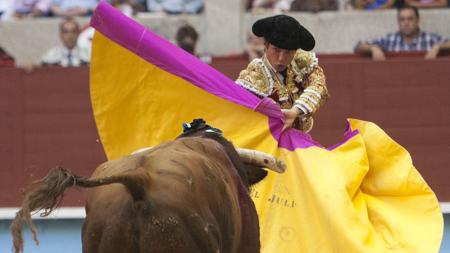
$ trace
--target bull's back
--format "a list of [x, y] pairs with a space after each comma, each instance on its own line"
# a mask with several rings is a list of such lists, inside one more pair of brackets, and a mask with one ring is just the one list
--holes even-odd
[[113, 252], [237, 252], [241, 230], [241, 217], [238, 196], [236, 187], [238, 176], [225, 152], [217, 142], [201, 138], [183, 138], [154, 148], [148, 151], [103, 164], [94, 172], [93, 177], [109, 176], [139, 169], [143, 171], [141, 176], [150, 183], [145, 188], [146, 198], [135, 200], [125, 186], [116, 184], [89, 190], [87, 196], [87, 216], [83, 231], [83, 242], [84, 252], [96, 253]]

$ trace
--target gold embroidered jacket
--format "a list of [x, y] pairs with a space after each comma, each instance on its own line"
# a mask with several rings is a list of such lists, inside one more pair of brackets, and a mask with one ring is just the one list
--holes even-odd
[[264, 55], [263, 58], [254, 60], [243, 70], [240, 73], [236, 83], [257, 95], [260, 97], [270, 97], [279, 103], [282, 109], [289, 109], [294, 106], [301, 110], [304, 114], [298, 122], [294, 123], [294, 127], [306, 132], [311, 130], [313, 122], [312, 116], [324, 102], [328, 99], [329, 95], [326, 85], [325, 78], [322, 68], [318, 65], [318, 61], [314, 53], [301, 50], [297, 50], [292, 62], [288, 65], [285, 76], [276, 72], [270, 64]]

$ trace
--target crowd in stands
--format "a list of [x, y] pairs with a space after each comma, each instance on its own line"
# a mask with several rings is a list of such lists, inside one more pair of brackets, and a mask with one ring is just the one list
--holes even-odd
[[414, 6], [420, 8], [447, 8], [450, 0], [247, 0], [246, 7], [248, 11], [257, 12], [273, 11], [274, 12], [296, 12], [300, 11], [305, 12], [333, 11], [334, 10], [370, 10], [368, 11], [376, 10], [389, 9], [406, 5]]
[[211, 56], [207, 53], [198, 53], [196, 47], [197, 49], [198, 38], [199, 40], [199, 35], [195, 28], [189, 24], [184, 24], [178, 28], [175, 38], [175, 44], [187, 52], [197, 57], [204, 62], [210, 64], [212, 59], [211, 60]]
[[[398, 7], [397, 21], [399, 27], [398, 31], [388, 34], [385, 37], [357, 42], [354, 52], [369, 55], [375, 60], [386, 60], [386, 52], [402, 52], [419, 51], [426, 52], [425, 59], [435, 59], [441, 50], [450, 50], [450, 39], [443, 38], [439, 35], [420, 30], [419, 25], [419, 8], [431, 8], [446, 7], [449, 0], [300, 0], [247, 0], [247, 11], [269, 11], [273, 12], [304, 11], [316, 12], [326, 10], [337, 10], [347, 5], [338, 1], [349, 1], [349, 8], [356, 9], [374, 10]], [[41, 65], [76, 66], [88, 64], [90, 60], [91, 41], [94, 33], [94, 28], [81, 27], [73, 17], [78, 16], [87, 16], [91, 15], [99, 0], [1, 0], [0, 5], [0, 18], [5, 19], [20, 19], [28, 17], [60, 16], [64, 18], [59, 27], [59, 34], [62, 46], [51, 49], [42, 56]], [[107, 0], [114, 6], [130, 17], [137, 12], [148, 11], [163, 14], [179, 14], [184, 13], [197, 14], [202, 12], [204, 7], [204, 0]], [[179, 28], [174, 43], [188, 52], [198, 57], [207, 63], [211, 63], [211, 56], [207, 54], [197, 54], [196, 47], [199, 35], [192, 25], [186, 24]], [[264, 41], [249, 32], [247, 36], [247, 44], [243, 53], [250, 61], [263, 55], [264, 49]], [[0, 47], [0, 66], [14, 66], [14, 59], [6, 51]]]
[[[59, 27], [59, 36], [61, 41], [61, 45], [51, 49], [42, 56], [40, 65], [47, 66], [61, 66], [65, 67], [87, 65], [90, 61], [91, 41], [94, 33], [94, 29], [87, 27], [83, 27], [72, 17], [81, 16], [90, 16], [100, 0], [0, 0], [0, 20], [18, 20], [26, 18], [49, 17], [60, 17], [64, 18]], [[160, 14], [200, 14], [203, 10], [204, 0], [108, 0], [110, 4], [120, 10], [126, 15], [131, 16], [138, 12], [144, 12], [148, 11]], [[198, 35], [194, 28], [190, 26], [180, 27], [179, 35], [177, 35], [177, 42], [183, 49], [188, 50], [193, 54], [199, 56], [206, 62], [211, 62], [210, 56], [202, 56], [195, 53], [195, 46], [197, 42]], [[5, 50], [0, 45], [0, 66], [15, 66], [15, 59]]]
[[[248, 11], [255, 12], [294, 12], [298, 11], [307, 12], [314, 12], [334, 10], [377, 10], [395, 8], [406, 4], [407, 5], [419, 8], [446, 8], [449, 4], [449, 0], [246, 0], [246, 7]], [[16, 18], [18, 19], [27, 17], [70, 16], [84, 16], [91, 15], [94, 8], [98, 4], [99, 0], [2, 0], [0, 3], [0, 20], [6, 20]], [[205, 0], [107, 0], [114, 6], [120, 9], [128, 15], [132, 15], [138, 12], [147, 12], [165, 14], [178, 14], [183, 13], [194, 14], [198, 14], [202, 12], [204, 8]]]
[[[54, 16], [58, 17], [75, 16], [90, 16], [100, 0], [0, 0], [0, 20], [27, 18], [25, 17], [45, 17]], [[139, 12], [151, 12], [169, 14], [179, 14], [184, 13], [193, 14], [197, 14], [203, 11], [204, 0], [107, 0], [114, 6], [120, 9], [124, 12], [130, 15]]]

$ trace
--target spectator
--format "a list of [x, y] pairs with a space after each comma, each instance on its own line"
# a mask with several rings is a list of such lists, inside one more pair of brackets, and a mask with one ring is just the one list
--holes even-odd
[[330, 10], [337, 10], [338, 8], [338, 2], [335, 0], [294, 0], [291, 5], [291, 11], [316, 12]]
[[444, 41], [442, 37], [436, 34], [421, 31], [419, 27], [419, 13], [417, 7], [408, 6], [404, 6], [398, 9], [397, 17], [399, 28], [397, 32], [388, 34], [384, 37], [377, 39], [358, 43], [355, 48], [355, 51], [359, 53], [371, 53], [373, 60], [385, 60], [386, 58], [384, 52], [427, 51], [425, 58], [430, 59], [436, 58], [440, 50], [447, 47], [449, 43]]
[[211, 56], [208, 54], [198, 54], [196, 50], [196, 48], [199, 36], [197, 30], [196, 32], [195, 28], [190, 25], [187, 24], [182, 26], [178, 29], [176, 36], [176, 44], [181, 48], [193, 55], [198, 57], [201, 60], [206, 63], [211, 63]]
[[448, 3], [448, 0], [405, 0], [405, 3], [411, 6], [413, 6], [419, 8], [446, 8]]
[[7, 53], [1, 46], [0, 48], [0, 67], [2, 67], [15, 66], [15, 62], [14, 58]]
[[182, 13], [197, 14], [202, 12], [204, 5], [203, 0], [147, 0], [147, 7], [150, 12], [164, 13], [171, 14], [180, 14]]
[[245, 49], [245, 54], [250, 62], [255, 59], [260, 58], [264, 55], [264, 39], [255, 35], [250, 31], [249, 31], [247, 35], [247, 43]]
[[93, 11], [98, 3], [98, 1], [96, 0], [54, 0], [52, 1], [51, 10], [53, 14], [53, 15], [66, 17], [67, 16], [84, 16], [91, 15]]
[[73, 18], [69, 17], [61, 21], [59, 29], [60, 36], [63, 46], [53, 48], [48, 51], [42, 58], [42, 65], [50, 65], [67, 67], [72, 66], [78, 66], [86, 64], [90, 61], [90, 57], [86, 51], [80, 49], [77, 45], [77, 39], [79, 35], [80, 30], [79, 25]]
[[18, 18], [31, 17], [37, 17], [44, 16], [48, 15], [52, 1], [53, 0], [15, 0], [14, 3], [14, 16]]
[[195, 55], [195, 51], [196, 45], [198, 38], [198, 34], [194, 27], [193, 27], [189, 25], [184, 25], [179, 28], [176, 35], [176, 41], [177, 45], [186, 51], [194, 55]]

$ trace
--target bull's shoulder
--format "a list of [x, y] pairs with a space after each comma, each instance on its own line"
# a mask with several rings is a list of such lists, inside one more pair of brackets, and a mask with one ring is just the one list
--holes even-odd
[[212, 139], [201, 137], [185, 137], [176, 140], [175, 145], [179, 145], [182, 147], [190, 149], [196, 151], [204, 153], [205, 152], [213, 152], [218, 151], [223, 152], [224, 148], [219, 142]]

